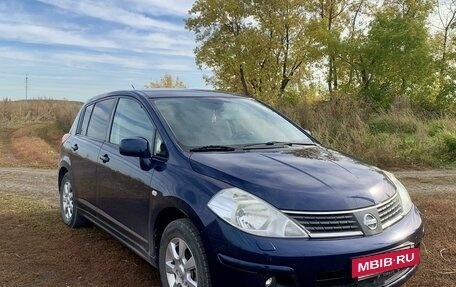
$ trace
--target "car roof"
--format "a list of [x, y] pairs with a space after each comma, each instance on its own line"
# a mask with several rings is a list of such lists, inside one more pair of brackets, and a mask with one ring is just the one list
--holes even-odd
[[155, 88], [153, 89], [129, 90], [123, 90], [115, 91], [99, 95], [94, 97], [87, 101], [89, 103], [105, 97], [111, 96], [130, 95], [135, 95], [146, 98], [146, 99], [163, 98], [192, 97], [234, 97], [232, 98], [241, 97], [245, 97], [243, 96], [220, 91], [197, 89], [186, 89], [164, 88]]
[[209, 90], [195, 89], [146, 89], [138, 91], [144, 94], [149, 98], [173, 97], [186, 97], [190, 96], [195, 97], [238, 97], [240, 96], [224, 92], [218, 91]]

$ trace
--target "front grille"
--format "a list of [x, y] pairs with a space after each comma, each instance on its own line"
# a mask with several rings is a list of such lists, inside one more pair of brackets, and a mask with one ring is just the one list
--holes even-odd
[[289, 214], [291, 217], [303, 226], [311, 233], [330, 233], [353, 232], [361, 232], [361, 229], [356, 219], [352, 213], [347, 213], [345, 214]]
[[363, 235], [362, 220], [358, 217], [365, 212], [369, 212], [375, 214], [375, 209], [378, 213], [378, 218], [383, 230], [387, 228], [402, 218], [402, 205], [399, 195], [396, 193], [393, 197], [375, 206], [356, 210], [327, 212], [308, 212], [290, 211], [282, 210], [285, 214], [293, 219], [305, 228], [310, 233], [311, 237], [318, 238], [328, 238], [339, 237], [358, 236]]
[[360, 287], [382, 286], [390, 285], [391, 284], [396, 281], [407, 273], [413, 268], [410, 267], [402, 269], [390, 271], [376, 275], [373, 276], [359, 281], [355, 286]]
[[336, 270], [338, 271], [321, 272], [316, 274], [316, 286], [321, 287], [345, 286], [349, 286], [351, 285], [347, 285], [347, 282], [351, 281], [350, 278], [345, 270]]
[[365, 278], [358, 281], [349, 277], [343, 270], [333, 272], [329, 272], [321, 273], [317, 274], [316, 286], [321, 287], [360, 287], [383, 286], [390, 285], [408, 273], [412, 268], [408, 266], [408, 268], [390, 271]]
[[402, 216], [402, 207], [400, 199], [397, 193], [394, 197], [377, 206], [377, 208], [379, 216], [383, 229], [384, 229], [390, 226], [400, 219]]

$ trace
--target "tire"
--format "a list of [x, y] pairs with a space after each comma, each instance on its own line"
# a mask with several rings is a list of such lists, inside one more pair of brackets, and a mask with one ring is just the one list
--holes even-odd
[[60, 207], [61, 215], [63, 222], [67, 225], [72, 228], [76, 228], [88, 225], [87, 219], [80, 215], [77, 209], [77, 203], [76, 198], [73, 192], [72, 185], [72, 181], [69, 173], [66, 173], [63, 178], [60, 187]]
[[[170, 223], [165, 229], [161, 238], [159, 254], [159, 268], [162, 285], [164, 287], [211, 287], [211, 281], [207, 258], [205, 252], [201, 238], [196, 228], [189, 219], [179, 219]], [[185, 248], [181, 249], [182, 245]]]

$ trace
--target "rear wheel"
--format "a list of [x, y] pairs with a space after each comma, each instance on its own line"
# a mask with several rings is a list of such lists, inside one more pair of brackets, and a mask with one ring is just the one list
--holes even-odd
[[162, 286], [167, 287], [208, 287], [212, 286], [210, 282], [210, 274], [206, 256], [202, 241], [197, 230], [190, 220], [186, 219], [180, 219], [170, 223], [166, 228], [161, 238], [159, 258], [159, 268]]
[[82, 226], [87, 225], [87, 220], [83, 216], [78, 213], [76, 201], [73, 190], [71, 177], [67, 172], [63, 178], [61, 183], [60, 190], [60, 207], [62, 219], [65, 224], [73, 228], [81, 227]]

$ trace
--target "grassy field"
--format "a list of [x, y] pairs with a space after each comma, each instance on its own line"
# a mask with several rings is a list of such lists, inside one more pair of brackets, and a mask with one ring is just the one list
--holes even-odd
[[290, 106], [285, 106], [281, 108], [283, 112], [311, 131], [317, 139], [327, 146], [357, 157], [371, 164], [384, 168], [404, 169], [443, 168], [456, 168], [456, 116], [452, 114], [425, 114], [413, 110], [407, 103], [399, 102], [395, 103], [391, 110], [381, 111], [373, 111], [366, 105], [349, 97], [342, 97], [326, 102], [321, 101], [311, 102], [303, 100]]
[[[456, 168], [456, 117], [439, 115], [425, 116], [414, 113], [410, 108], [398, 107], [390, 111], [370, 113], [358, 103], [348, 98], [326, 102], [308, 103], [304, 101], [291, 106], [280, 108], [284, 113], [312, 131], [313, 135], [325, 145], [354, 156], [379, 167], [392, 169]], [[16, 101], [4, 100], [0, 102], [0, 166], [51, 167], [56, 166], [58, 148], [61, 137], [69, 128], [82, 103], [68, 101], [42, 100]]]
[[[25, 196], [7, 193], [0, 193], [0, 258], [0, 286], [7, 286], [160, 286], [158, 272], [147, 263], [105, 232], [95, 227], [72, 230], [61, 223], [58, 210], [37, 200]], [[456, 194], [414, 194], [413, 198], [423, 213], [426, 227], [426, 236], [422, 245], [422, 260], [420, 268], [416, 275], [407, 283], [406, 287], [456, 286], [456, 242], [454, 238], [456, 231], [456, 225], [448, 222], [456, 222], [456, 214], [453, 210]]]
[[82, 103], [67, 101], [45, 100], [14, 101], [4, 100], [0, 102], [0, 166], [46, 167], [50, 168], [57, 166], [58, 152], [59, 143], [63, 134], [68, 131]]

